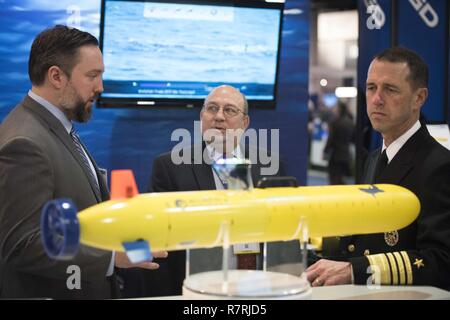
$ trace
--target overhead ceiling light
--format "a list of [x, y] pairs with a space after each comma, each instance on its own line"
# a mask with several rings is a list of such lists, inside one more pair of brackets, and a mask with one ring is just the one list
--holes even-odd
[[348, 48], [348, 54], [349, 58], [353, 59], [357, 59], [359, 54], [359, 49], [358, 45], [354, 44]]
[[292, 8], [290, 9], [285, 9], [284, 12], [285, 15], [298, 15], [303, 13], [303, 10], [302, 10], [298, 8]]
[[328, 83], [327, 79], [324, 79], [324, 78], [320, 80], [320, 84], [322, 87], [326, 87]]
[[335, 93], [336, 97], [341, 98], [355, 98], [357, 95], [357, 88], [355, 87], [337, 87], [335, 91]]

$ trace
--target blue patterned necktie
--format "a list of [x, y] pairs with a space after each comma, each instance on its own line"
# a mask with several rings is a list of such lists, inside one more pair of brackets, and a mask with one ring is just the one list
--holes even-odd
[[91, 181], [91, 183], [94, 187], [94, 191], [98, 199], [101, 199], [101, 195], [100, 190], [97, 179], [96, 179], [89, 163], [89, 161], [83, 147], [80, 139], [74, 127], [72, 127], [70, 134], [70, 135], [79, 154], [82, 160], [84, 166], [86, 170], [84, 170], [88, 173], [88, 177]]
[[[221, 181], [224, 188], [224, 189], [228, 189], [228, 183], [226, 178], [219, 176], [219, 178]], [[227, 155], [225, 152], [222, 156], [222, 159], [226, 160], [227, 159]]]

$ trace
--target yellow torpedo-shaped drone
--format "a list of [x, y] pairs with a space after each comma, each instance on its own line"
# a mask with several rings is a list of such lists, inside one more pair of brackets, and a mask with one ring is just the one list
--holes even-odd
[[[137, 195], [129, 198], [115, 199], [93, 206], [78, 213], [73, 203], [67, 199], [53, 200], [44, 207], [41, 220], [42, 236], [47, 253], [51, 257], [59, 259], [70, 259], [75, 255], [79, 242], [90, 246], [107, 250], [125, 251], [133, 262], [151, 259], [151, 251], [188, 249], [221, 246], [223, 242], [222, 229], [224, 225], [228, 226], [230, 244], [257, 242], [265, 242], [300, 239], [302, 228], [306, 226], [310, 237], [377, 233], [401, 229], [413, 222], [417, 217], [420, 210], [420, 204], [416, 196], [407, 189], [393, 185], [382, 184], [376, 185], [321, 186], [309, 187], [284, 187], [243, 190], [225, 190], [155, 193]], [[137, 189], [134, 182], [127, 189], [130, 197]]]

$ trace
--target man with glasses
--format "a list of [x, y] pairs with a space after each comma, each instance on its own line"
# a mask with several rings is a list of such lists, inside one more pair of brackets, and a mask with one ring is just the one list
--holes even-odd
[[201, 127], [202, 134], [208, 150], [214, 161], [224, 155], [231, 156], [235, 156], [239, 158], [238, 152], [240, 151], [237, 147], [239, 143], [240, 137], [248, 127], [250, 120], [248, 113], [248, 104], [245, 96], [233, 87], [224, 85], [216, 88], [209, 94], [200, 113]]
[[[213, 89], [206, 98], [200, 113], [201, 129], [203, 142], [181, 150], [190, 154], [188, 163], [175, 164], [171, 152], [160, 155], [154, 160], [150, 185], [150, 192], [167, 192], [224, 189], [224, 182], [212, 168], [211, 163], [221, 158], [247, 158], [254, 151], [252, 147], [240, 145], [240, 139], [249, 125], [248, 104], [244, 95], [236, 89], [228, 85], [223, 85]], [[157, 261], [161, 267], [153, 274], [145, 271], [137, 271], [131, 276], [125, 276], [125, 295], [132, 296], [157, 296], [180, 295], [182, 291], [182, 284], [185, 277], [185, 271], [186, 255], [185, 251], [170, 252], [167, 259]], [[216, 270], [220, 270], [222, 266], [222, 248], [216, 248], [191, 250], [191, 273]], [[233, 252], [246, 257], [245, 261], [256, 260], [256, 266], [243, 265], [235, 254], [230, 257], [230, 267], [234, 269], [241, 267], [245, 269], [262, 267], [261, 255], [245, 254], [238, 248], [234, 248]], [[261, 179], [261, 164], [252, 162], [251, 173], [254, 185]], [[259, 244], [249, 244], [253, 248], [259, 252], [260, 248]], [[196, 163], [195, 159], [202, 159], [201, 163]]]

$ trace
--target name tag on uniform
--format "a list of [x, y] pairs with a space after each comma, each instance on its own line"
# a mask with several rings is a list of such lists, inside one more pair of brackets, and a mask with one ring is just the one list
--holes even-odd
[[260, 251], [260, 247], [259, 243], [245, 243], [241, 244], [237, 244], [233, 245], [233, 250], [234, 254], [242, 254], [259, 253]]

